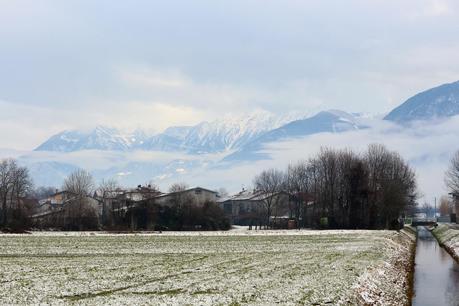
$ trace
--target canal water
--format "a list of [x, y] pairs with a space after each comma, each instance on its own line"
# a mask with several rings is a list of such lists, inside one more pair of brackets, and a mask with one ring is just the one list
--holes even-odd
[[438, 243], [434, 236], [424, 227], [418, 226], [418, 233], [415, 262], [414, 281], [414, 294], [412, 302], [412, 306], [459, 306], [459, 265]]

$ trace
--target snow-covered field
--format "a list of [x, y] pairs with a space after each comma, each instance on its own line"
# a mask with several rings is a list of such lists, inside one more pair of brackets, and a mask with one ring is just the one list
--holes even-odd
[[439, 224], [439, 226], [433, 230], [434, 234], [443, 246], [450, 252], [452, 256], [459, 260], [459, 225], [455, 224]]
[[216, 305], [271, 304], [303, 304], [307, 305], [373, 303], [400, 305], [407, 301], [406, 296], [410, 249], [415, 240], [413, 234], [405, 231], [399, 233], [390, 231], [249, 231], [241, 229], [228, 232], [158, 233], [138, 234], [76, 233], [35, 233], [31, 235], [0, 235], [0, 304], [66, 304], [73, 302], [84, 304]]

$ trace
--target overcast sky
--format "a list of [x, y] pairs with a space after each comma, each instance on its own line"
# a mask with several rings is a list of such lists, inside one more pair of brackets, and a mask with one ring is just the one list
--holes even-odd
[[300, 1], [289, 0], [173, 1], [70, 1], [0, 0], [0, 148], [31, 149], [51, 135], [63, 129], [88, 127], [101, 124], [126, 128], [149, 128], [159, 131], [170, 125], [193, 124], [203, 120], [210, 120], [224, 113], [242, 113], [260, 109], [278, 113], [290, 111], [311, 111], [334, 108], [355, 112], [385, 113], [418, 92], [431, 87], [459, 79], [459, 1], [424, 0]]

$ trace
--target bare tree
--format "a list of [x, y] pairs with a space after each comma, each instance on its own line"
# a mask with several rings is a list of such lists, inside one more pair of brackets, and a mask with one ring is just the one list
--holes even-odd
[[107, 180], [103, 179], [99, 184], [96, 191], [97, 197], [101, 203], [102, 207], [102, 217], [101, 222], [103, 226], [113, 226], [114, 222], [113, 208], [113, 204], [111, 201], [117, 197], [118, 193], [121, 189], [121, 186], [116, 179], [109, 179]]
[[265, 213], [266, 219], [266, 225], [269, 226], [270, 224], [270, 219], [274, 208], [277, 203], [278, 196], [276, 195], [283, 189], [284, 185], [284, 176], [283, 172], [275, 169], [267, 169], [269, 170], [262, 171], [259, 175], [255, 177], [254, 182], [255, 189], [262, 194], [262, 202], [264, 206]]
[[289, 165], [285, 174], [284, 180], [284, 187], [286, 191], [292, 195], [294, 199], [293, 203], [289, 200], [289, 205], [290, 217], [294, 216], [297, 226], [300, 226], [300, 219], [304, 221], [304, 207], [302, 207], [303, 201], [306, 197], [309, 192], [312, 183], [312, 179], [310, 173], [308, 170], [308, 163], [305, 161], [301, 161], [297, 163]]
[[459, 196], [459, 151], [457, 151], [454, 155], [452, 159], [450, 160], [450, 164], [448, 169], [445, 174], [445, 182], [447, 186], [454, 195]]
[[5, 159], [0, 161], [0, 195], [2, 216], [1, 221], [2, 226], [6, 226], [15, 220], [9, 220], [9, 213], [17, 212], [13, 214], [18, 217], [23, 218], [23, 207], [21, 207], [21, 200], [29, 191], [32, 187], [32, 182], [27, 168], [18, 166], [17, 162], [12, 159]]
[[374, 144], [369, 146], [366, 157], [366, 161], [369, 173], [369, 206], [367, 218], [369, 227], [389, 227], [389, 223], [396, 219], [402, 210], [403, 210], [411, 203], [413, 198], [417, 197], [415, 172], [411, 168], [398, 153], [390, 151], [382, 145]]
[[445, 196], [442, 196], [440, 199], [439, 211], [441, 216], [446, 216], [450, 214], [452, 210], [452, 203], [449, 197]]
[[41, 186], [30, 190], [27, 196], [30, 198], [37, 199], [39, 199], [38, 200], [47, 198], [54, 194], [56, 192], [56, 188], [54, 187], [45, 187]]
[[187, 190], [189, 187], [189, 185], [183, 182], [178, 182], [180, 183], [175, 183], [170, 186], [169, 188], [169, 192], [171, 193], [183, 191]]
[[428, 218], [434, 216], [435, 212], [434, 211], [434, 207], [430, 204], [428, 202], [424, 202], [422, 205], [421, 209], [424, 214], [425, 212], [426, 217]]
[[103, 179], [99, 184], [96, 191], [97, 191], [98, 195], [100, 195], [103, 199], [106, 195], [106, 193], [108, 193], [116, 191], [121, 189], [121, 185], [119, 183], [116, 179], [106, 179], [108, 180]]
[[94, 187], [94, 182], [91, 174], [85, 170], [79, 169], [69, 175], [65, 180], [63, 186], [63, 190], [71, 194], [71, 198], [66, 208], [70, 221], [78, 223], [69, 225], [77, 228], [82, 231], [84, 225], [83, 223], [84, 219], [93, 219], [96, 217], [96, 213], [90, 205], [88, 197], [93, 193]]
[[[255, 178], [255, 185], [257, 189], [269, 194], [282, 190], [282, 188], [292, 194], [306, 193], [305, 200], [313, 200], [310, 222], [312, 226], [347, 228], [398, 228], [398, 218], [413, 204], [417, 194], [415, 173], [404, 159], [397, 153], [389, 150], [380, 144], [369, 145], [368, 151], [363, 156], [350, 150], [337, 150], [323, 147], [317, 155], [304, 162], [288, 166], [281, 189], [276, 182], [278, 177], [282, 176], [282, 172], [271, 169], [263, 172]], [[268, 216], [271, 214], [274, 199], [268, 197], [265, 206]], [[299, 207], [290, 207], [291, 215]]]
[[94, 189], [94, 182], [91, 174], [85, 170], [79, 169], [69, 175], [65, 180], [63, 186], [63, 190], [67, 191], [74, 194], [82, 197], [91, 195]]

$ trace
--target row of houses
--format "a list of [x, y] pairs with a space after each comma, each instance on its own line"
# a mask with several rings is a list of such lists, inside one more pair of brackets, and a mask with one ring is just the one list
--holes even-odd
[[[150, 186], [139, 186], [137, 188], [100, 191], [91, 196], [87, 196], [85, 201], [97, 215], [100, 224], [109, 224], [121, 220], [132, 229], [143, 228], [149, 228], [144, 215], [149, 206], [162, 207], [171, 207], [185, 203], [194, 203], [199, 206], [207, 202], [215, 203], [221, 208], [232, 225], [243, 225], [254, 226], [269, 223], [278, 227], [293, 227], [301, 225], [288, 223], [294, 220], [301, 223], [302, 226], [312, 225], [312, 220], [314, 201], [308, 194], [299, 194], [293, 195], [283, 191], [271, 194], [255, 190], [243, 190], [231, 196], [221, 196], [215, 191], [200, 187], [191, 188], [174, 192], [164, 193]], [[45, 199], [40, 200], [32, 216], [35, 221], [48, 220], [64, 212], [64, 208], [72, 203], [75, 195], [66, 191], [60, 191]], [[459, 210], [459, 201], [456, 201], [454, 216]], [[268, 203], [270, 211], [269, 213], [270, 219], [266, 220]], [[114, 220], [112, 216], [116, 216], [119, 220]]]
[[[200, 187], [191, 188], [174, 192], [164, 193], [150, 186], [139, 186], [137, 188], [100, 191], [91, 196], [87, 196], [85, 200], [89, 205], [96, 212], [101, 223], [105, 224], [113, 219], [113, 214], [120, 218], [124, 218], [131, 228], [142, 228], [143, 210], [139, 209], [153, 204], [164, 207], [171, 207], [182, 202], [187, 203], [191, 202], [197, 205], [202, 205], [207, 202], [212, 202], [221, 207], [231, 224], [238, 225], [254, 225], [266, 221], [263, 219], [266, 207], [265, 203], [271, 198], [272, 204], [271, 216], [273, 221], [280, 224], [293, 217], [291, 208], [295, 199], [289, 194], [285, 192], [269, 194], [253, 190], [243, 190], [235, 195], [222, 197], [215, 191]], [[32, 216], [38, 223], [42, 220], [47, 220], [64, 212], [64, 208], [72, 203], [76, 196], [68, 191], [60, 191], [40, 201]]]
[[[185, 201], [202, 205], [207, 202], [217, 203], [218, 193], [208, 189], [200, 187], [196, 187], [174, 192], [164, 193], [150, 186], [143, 186], [139, 185], [137, 188], [129, 189], [122, 189], [99, 191], [90, 196], [86, 196], [79, 200], [85, 203], [85, 209], [94, 213], [97, 217], [99, 224], [106, 224], [111, 225], [120, 219], [132, 229], [143, 228], [147, 226], [141, 223], [146, 219], [142, 215], [146, 211], [139, 208], [156, 205], [154, 206], [170, 207], [179, 201]], [[76, 205], [76, 195], [68, 191], [59, 191], [46, 198], [39, 201], [32, 214], [33, 223], [38, 226], [46, 224], [48, 226], [58, 222], [59, 219], [65, 218], [71, 208]], [[113, 220], [115, 216], [118, 220]]]

